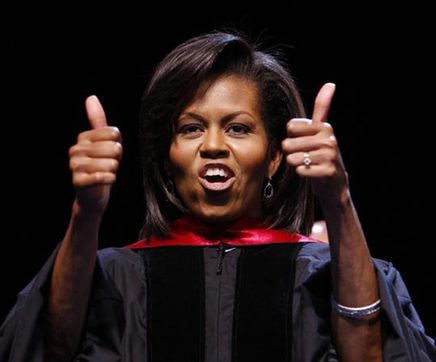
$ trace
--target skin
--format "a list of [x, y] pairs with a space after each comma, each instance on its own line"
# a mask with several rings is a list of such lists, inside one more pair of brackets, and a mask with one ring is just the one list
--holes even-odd
[[[218, 79], [208, 90], [204, 96], [195, 100], [181, 113], [176, 125], [176, 133], [172, 141], [169, 152], [170, 169], [179, 195], [192, 214], [203, 220], [219, 222], [231, 221], [242, 217], [261, 218], [261, 205], [264, 181], [275, 173], [280, 163], [281, 153], [276, 151], [270, 158], [268, 141], [259, 106], [257, 89], [253, 83], [234, 76]], [[234, 181], [230, 187], [223, 191], [210, 190], [200, 182], [199, 175], [202, 168], [209, 164], [225, 165], [234, 172]]]
[[[177, 132], [169, 150], [169, 170], [173, 177], [180, 196], [192, 214], [199, 218], [215, 222], [234, 220], [243, 216], [260, 217], [263, 180], [276, 171], [282, 157], [303, 177], [310, 177], [314, 191], [320, 200], [326, 222], [331, 250], [333, 295], [338, 303], [352, 307], [371, 304], [378, 299], [377, 280], [361, 226], [350, 196], [347, 177], [332, 127], [326, 121], [335, 88], [333, 84], [323, 85], [316, 99], [312, 119], [293, 119], [287, 123], [287, 137], [282, 143], [282, 150], [270, 151], [259, 111], [256, 89], [250, 82], [232, 77], [218, 79], [203, 97], [195, 99], [183, 112], [176, 125]], [[73, 205], [70, 223], [57, 255], [53, 270], [47, 316], [47, 361], [70, 361], [78, 347], [85, 317], [95, 263], [100, 223], [108, 202], [111, 185], [115, 182], [122, 151], [120, 132], [116, 128], [108, 127], [103, 109], [95, 95], [86, 99], [86, 108], [91, 129], [80, 134], [77, 144], [70, 148], [70, 166], [77, 195]], [[381, 326], [376, 314], [359, 322], [338, 317], [333, 312], [332, 321], [335, 331], [336, 346], [341, 361], [381, 361]], [[199, 170], [208, 162], [224, 164], [233, 172], [235, 178], [229, 187], [221, 191], [210, 190], [199, 178]], [[304, 152], [309, 152], [312, 163], [309, 168], [303, 165]]]
[[89, 96], [85, 103], [87, 114], [91, 129], [80, 134], [76, 144], [70, 148], [70, 168], [72, 172], [72, 182], [76, 190], [76, 195], [68, 228], [62, 241], [54, 263], [47, 312], [47, 318], [46, 361], [71, 361], [75, 354], [78, 347], [85, 318], [95, 264], [98, 241], [98, 233], [103, 214], [108, 204], [111, 185], [115, 182], [120, 160], [122, 154], [121, 135], [118, 129], [114, 127], [108, 127], [104, 111], [96, 96]]
[[[287, 137], [282, 143], [282, 149], [288, 164], [294, 167], [300, 176], [310, 178], [313, 189], [320, 202], [327, 226], [332, 262], [332, 274], [333, 296], [338, 303], [351, 307], [358, 307], [371, 304], [379, 298], [376, 275], [362, 228], [349, 191], [348, 179], [332, 126], [326, 122], [336, 85], [327, 82], [320, 90], [316, 98], [312, 119], [291, 119], [287, 125]], [[381, 326], [378, 313], [359, 320], [342, 318], [332, 312], [332, 321], [335, 332], [337, 350], [341, 361], [382, 361]], [[313, 163], [308, 167], [303, 165], [304, 153], [308, 153]]]

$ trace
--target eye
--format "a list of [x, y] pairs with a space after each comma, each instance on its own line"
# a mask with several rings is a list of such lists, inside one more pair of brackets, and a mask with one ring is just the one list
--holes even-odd
[[180, 128], [178, 132], [184, 134], [190, 134], [200, 132], [202, 131], [202, 129], [199, 125], [193, 124], [189, 124]]
[[229, 134], [239, 135], [243, 135], [249, 133], [250, 129], [248, 126], [241, 124], [232, 124], [227, 128], [227, 132], [231, 133]]

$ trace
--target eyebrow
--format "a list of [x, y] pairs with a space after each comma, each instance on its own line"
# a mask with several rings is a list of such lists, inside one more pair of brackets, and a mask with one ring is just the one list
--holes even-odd
[[[238, 112], [233, 112], [224, 116], [224, 117], [220, 119], [220, 123], [221, 122], [225, 123], [241, 114], [243, 115], [247, 115], [254, 120], [256, 120], [256, 119], [251, 113], [244, 111], [236, 111]], [[190, 112], [183, 112], [177, 120], [182, 119], [186, 116], [191, 117], [203, 123], [207, 123], [207, 119], [196, 113]]]

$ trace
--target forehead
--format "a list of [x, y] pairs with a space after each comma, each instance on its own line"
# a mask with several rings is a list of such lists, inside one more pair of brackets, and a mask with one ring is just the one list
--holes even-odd
[[214, 106], [238, 108], [245, 109], [249, 108], [253, 112], [258, 112], [259, 108], [259, 93], [257, 84], [255, 82], [239, 76], [233, 75], [223, 75], [212, 81], [203, 84], [199, 89], [193, 99], [188, 105], [185, 110], [189, 110], [200, 109], [204, 107]]

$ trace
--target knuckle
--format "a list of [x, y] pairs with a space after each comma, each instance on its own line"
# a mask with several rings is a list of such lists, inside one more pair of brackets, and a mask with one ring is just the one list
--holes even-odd
[[325, 160], [329, 162], [334, 162], [336, 159], [336, 153], [334, 149], [328, 148], [326, 149], [325, 149], [323, 153], [324, 159]]
[[313, 123], [312, 119], [308, 118], [294, 118], [289, 121], [293, 124], [302, 124], [306, 125], [311, 126]]
[[122, 143], [116, 142], [113, 148], [113, 151], [116, 157], [118, 157], [118, 158], [122, 156], [123, 152], [123, 148], [121, 144]]
[[324, 127], [324, 123], [320, 122], [317, 122], [312, 125], [312, 126], [314, 130], [315, 130], [317, 134], [318, 133], [322, 132], [325, 128]]
[[119, 166], [119, 162], [115, 159], [113, 159], [110, 161], [109, 168], [112, 171], [117, 171]]
[[68, 153], [70, 157], [71, 157], [78, 153], [78, 151], [79, 153], [81, 148], [78, 144], [74, 144], [74, 145], [70, 147]]
[[117, 140], [121, 139], [121, 133], [119, 129], [116, 127], [112, 126], [110, 127], [111, 133], [110, 132], [111, 139]]
[[85, 157], [81, 156], [74, 156], [70, 158], [70, 160], [69, 165], [71, 170], [75, 172], [80, 171], [81, 171], [86, 167], [87, 163], [89, 163]]
[[299, 164], [296, 161], [296, 159], [294, 155], [295, 154], [289, 154], [286, 156], [286, 160], [289, 165], [293, 166], [297, 166]]
[[81, 133], [79, 133], [77, 137], [77, 143], [79, 143], [84, 140], [84, 137], [83, 132]]
[[72, 157], [69, 162], [69, 166], [72, 171], [74, 171], [78, 168], [79, 164], [79, 162], [77, 158], [78, 157]]
[[334, 177], [335, 176], [337, 172], [336, 167], [332, 164], [330, 164], [326, 169], [326, 176], [330, 177]]
[[321, 143], [322, 147], [329, 149], [335, 149], [337, 147], [337, 143], [336, 139], [329, 137], [328, 138], [324, 138]]
[[300, 176], [306, 176], [306, 167], [301, 165], [300, 165], [295, 168], [296, 173]]
[[287, 149], [290, 147], [291, 140], [288, 138], [286, 138], [282, 141], [281, 146], [282, 144], [282, 149], [286, 150]]
[[103, 179], [103, 175], [102, 172], [96, 171], [98, 172], [94, 172], [92, 175], [93, 180], [95, 184], [97, 184], [101, 183]]
[[82, 143], [80, 142], [88, 141], [90, 137], [90, 133], [93, 131], [86, 131], [79, 133], [77, 137], [77, 143]]
[[73, 186], [76, 187], [81, 187], [85, 186], [85, 179], [83, 175], [79, 174], [73, 174], [72, 181]]

